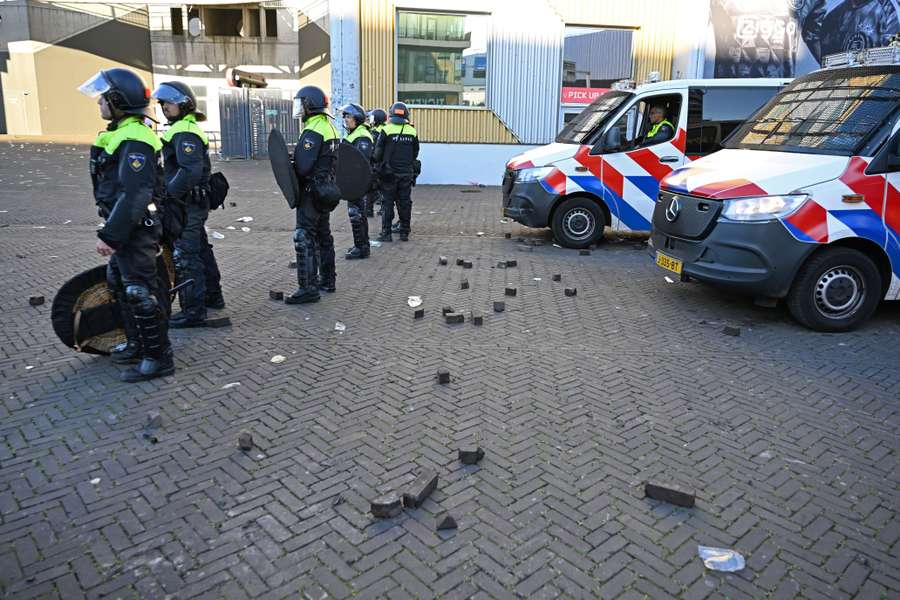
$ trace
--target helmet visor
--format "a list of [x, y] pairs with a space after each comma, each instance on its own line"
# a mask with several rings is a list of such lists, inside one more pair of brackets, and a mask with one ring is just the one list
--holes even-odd
[[298, 119], [302, 119], [304, 116], [303, 100], [300, 98], [295, 98], [293, 101], [293, 118]]
[[78, 91], [91, 98], [96, 98], [107, 92], [111, 89], [110, 83], [104, 75], [102, 70], [100, 71], [79, 86]]
[[156, 99], [160, 102], [166, 102], [176, 104], [180, 104], [189, 100], [189, 97], [176, 88], [165, 83], [161, 85], [153, 92], [152, 97]]

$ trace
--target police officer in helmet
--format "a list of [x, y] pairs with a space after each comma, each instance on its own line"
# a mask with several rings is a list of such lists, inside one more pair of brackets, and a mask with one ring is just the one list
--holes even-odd
[[121, 308], [127, 341], [113, 350], [111, 359], [118, 364], [138, 363], [121, 374], [124, 382], [136, 382], [173, 374], [175, 369], [173, 355], [167, 333], [168, 289], [160, 289], [156, 265], [162, 229], [161, 219], [154, 200], [162, 195], [162, 174], [159, 165], [160, 140], [143, 119], [149, 116], [150, 91], [138, 75], [128, 69], [114, 68], [100, 71], [78, 89], [83, 93], [97, 100], [102, 118], [110, 122], [106, 130], [99, 134], [91, 149], [91, 177], [98, 210], [105, 223], [97, 232], [96, 252], [109, 259], [107, 279], [109, 287]]
[[296, 254], [298, 289], [284, 301], [288, 304], [315, 302], [320, 299], [320, 290], [333, 293], [336, 289], [334, 244], [330, 228], [329, 214], [337, 205], [340, 199], [340, 193], [335, 181], [335, 164], [337, 148], [340, 141], [337, 130], [329, 120], [327, 110], [329, 102], [324, 92], [316, 86], [305, 86], [298, 91], [294, 100], [294, 117], [302, 120], [303, 126], [293, 157], [294, 168], [300, 185], [300, 196], [296, 210], [296, 227], [294, 233], [294, 245]]
[[[370, 162], [374, 148], [373, 138], [366, 123], [366, 113], [359, 104], [351, 103], [340, 109], [343, 119], [344, 126], [348, 133], [344, 141], [353, 145]], [[370, 257], [370, 247], [366, 214], [367, 196], [354, 200], [348, 200], [348, 211], [354, 243], [353, 247], [348, 250], [345, 256], [346, 259], [362, 259]]]
[[[370, 111], [367, 115], [367, 121], [373, 140], [373, 147], [376, 145], [384, 129], [387, 119], [387, 114], [383, 109], [377, 108]], [[377, 173], [373, 173], [371, 190], [366, 203], [367, 212], [366, 213], [368, 217], [374, 217], [374, 204], [379, 204], [379, 215], [382, 214], [382, 199], [379, 181]], [[374, 159], [374, 149], [373, 151], [373, 161]]]
[[389, 113], [390, 123], [385, 127], [376, 144], [374, 156], [377, 171], [380, 177], [383, 201], [382, 230], [378, 240], [382, 242], [392, 242], [391, 226], [395, 204], [399, 215], [399, 232], [401, 241], [408, 241], [412, 207], [411, 188], [418, 173], [418, 164], [419, 142], [415, 128], [409, 124], [410, 111], [404, 102], [396, 102], [391, 107]]
[[196, 98], [191, 88], [183, 82], [163, 82], [151, 95], [158, 100], [170, 127], [162, 136], [165, 185], [168, 196], [182, 201], [186, 206], [186, 221], [180, 236], [174, 243], [173, 258], [179, 283], [192, 278], [193, 283], [178, 292], [182, 311], [170, 319], [170, 326], [176, 328], [205, 326], [207, 305], [224, 306], [222, 295], [219, 270], [205, 230], [205, 224], [209, 214], [209, 181], [211, 168], [208, 150], [209, 142], [205, 133], [197, 123], [206, 120], [205, 115], [197, 110]]

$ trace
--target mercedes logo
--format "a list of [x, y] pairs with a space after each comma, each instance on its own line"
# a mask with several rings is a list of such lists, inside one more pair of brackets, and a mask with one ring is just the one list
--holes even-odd
[[668, 205], [665, 212], [665, 216], [668, 222], [672, 222], [676, 221], [679, 216], [681, 208], [680, 202], [678, 196], [673, 196]]

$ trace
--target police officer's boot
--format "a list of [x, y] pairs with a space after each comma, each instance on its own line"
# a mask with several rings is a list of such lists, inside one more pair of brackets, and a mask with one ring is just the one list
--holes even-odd
[[283, 301], [287, 304], [298, 304], [315, 302], [319, 301], [320, 297], [317, 275], [317, 268], [314, 248], [312, 248], [305, 230], [297, 228], [294, 233], [294, 240], [296, 255], [298, 289]]
[[118, 364], [134, 364], [140, 361], [142, 353], [139, 334], [133, 313], [123, 294], [116, 294], [116, 298], [121, 310], [123, 321], [123, 327], [126, 337], [126, 341], [114, 346], [110, 352], [110, 356], [113, 363]]
[[328, 266], [321, 264], [319, 278], [320, 279], [319, 288], [322, 291], [329, 293], [334, 293], [336, 290], [336, 275], [333, 264]]
[[356, 259], [364, 259], [370, 257], [370, 247], [368, 246], [362, 248], [355, 246], [346, 251], [345, 258], [349, 260]]
[[205, 282], [205, 272], [199, 254], [187, 251], [176, 243], [173, 255], [178, 282], [193, 281], [179, 291], [178, 294], [181, 311], [169, 319], [169, 326], [173, 328], [206, 327]]
[[205, 304], [207, 308], [216, 309], [225, 309], [225, 303], [223, 295], [221, 291], [217, 292], [207, 292], [205, 300]]
[[394, 233], [400, 233], [401, 231], [401, 224], [399, 221], [391, 225], [391, 232]]
[[121, 379], [125, 382], [137, 382], [170, 375], [175, 371], [173, 354], [168, 337], [168, 329], [164, 314], [156, 299], [150, 293], [146, 287], [131, 284], [126, 290], [129, 301], [133, 307], [135, 319], [143, 348], [143, 356], [140, 363], [122, 372]]
[[377, 241], [382, 242], [393, 242], [392, 234], [390, 230], [384, 231], [384, 230], [378, 235]]

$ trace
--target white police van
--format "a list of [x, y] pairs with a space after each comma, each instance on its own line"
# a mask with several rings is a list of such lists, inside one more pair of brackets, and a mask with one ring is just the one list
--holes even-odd
[[824, 68], [795, 80], [723, 142], [724, 149], [671, 173], [663, 180], [654, 211], [651, 244], [658, 265], [675, 273], [731, 287], [772, 302], [785, 297], [790, 312], [802, 324], [820, 331], [849, 330], [870, 317], [882, 299], [900, 300], [900, 54], [900, 46], [826, 57]]
[[[672, 80], [641, 85], [635, 89], [616, 89], [601, 96], [564, 127], [554, 143], [531, 150], [513, 158], [507, 163], [502, 186], [502, 208], [504, 216], [530, 227], [550, 227], [560, 245], [575, 248], [588, 247], [602, 236], [606, 225], [617, 231], [649, 231], [660, 179], [686, 164], [719, 150], [721, 141], [780, 90], [790, 80], [770, 79], [718, 79], [714, 80]], [[668, 139], [647, 142], [647, 134], [651, 129], [650, 112], [653, 107], [662, 107], [674, 130]]]

